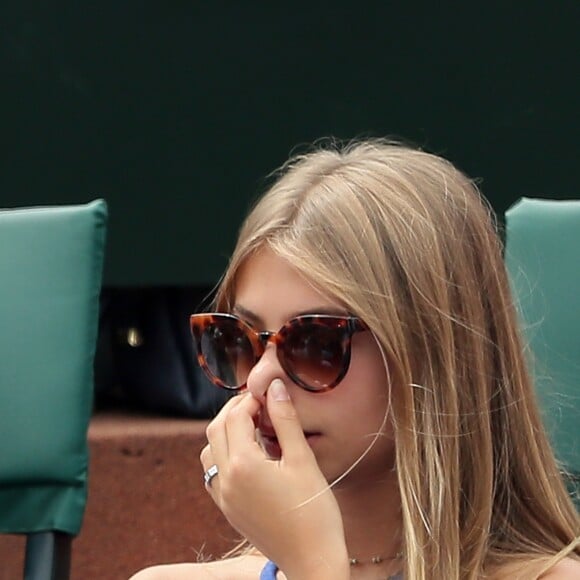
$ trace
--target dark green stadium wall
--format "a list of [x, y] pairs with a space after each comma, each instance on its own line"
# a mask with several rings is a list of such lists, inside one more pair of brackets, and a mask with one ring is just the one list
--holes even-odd
[[243, 214], [256, 194], [264, 188], [263, 176], [283, 162], [294, 147], [324, 136], [398, 136], [448, 157], [471, 175], [480, 178], [483, 191], [500, 214], [519, 196], [580, 197], [578, 125], [580, 3], [576, 0], [511, 2], [502, 1], [451, 3], [419, 2], [218, 2], [172, 1], [80, 2], [8, 2], [0, 9], [1, 127], [0, 207], [75, 202], [104, 196], [110, 204], [110, 230], [105, 282], [109, 285], [208, 285], [215, 282], [225, 265]]

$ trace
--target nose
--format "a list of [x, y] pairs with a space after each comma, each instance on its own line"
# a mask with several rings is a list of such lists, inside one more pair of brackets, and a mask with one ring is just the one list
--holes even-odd
[[265, 404], [266, 393], [269, 386], [275, 378], [279, 378], [287, 384], [287, 377], [279, 362], [276, 352], [276, 346], [271, 343], [267, 344], [263, 354], [256, 364], [251, 370], [248, 376], [246, 383], [247, 388], [252, 394], [256, 398], [262, 403]]

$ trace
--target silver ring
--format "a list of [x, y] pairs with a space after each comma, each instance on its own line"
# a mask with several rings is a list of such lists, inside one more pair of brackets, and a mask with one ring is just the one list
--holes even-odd
[[204, 484], [209, 487], [211, 487], [211, 482], [214, 477], [218, 475], [218, 468], [216, 464], [210, 466], [208, 470], [204, 472]]

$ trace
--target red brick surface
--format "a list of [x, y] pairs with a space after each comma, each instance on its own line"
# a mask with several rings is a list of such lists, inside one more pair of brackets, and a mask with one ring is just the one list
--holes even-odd
[[[236, 544], [237, 536], [206, 493], [203, 485], [199, 454], [205, 442], [205, 422], [185, 419], [169, 419], [119, 414], [99, 414], [92, 420], [89, 432], [91, 455], [89, 482], [89, 498], [82, 531], [73, 544], [72, 580], [126, 580], [131, 574], [145, 566], [159, 563], [188, 561], [219, 556]], [[0, 536], [0, 580], [16, 580], [21, 578], [23, 540], [10, 536]]]

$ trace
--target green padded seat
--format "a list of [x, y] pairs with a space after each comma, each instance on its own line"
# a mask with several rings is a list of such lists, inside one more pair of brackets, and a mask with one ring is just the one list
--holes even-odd
[[[84, 205], [0, 210], [0, 533], [41, 534], [52, 531], [67, 537], [76, 535], [80, 530], [86, 502], [88, 457], [87, 430], [92, 408], [93, 382], [93, 362], [97, 335], [99, 295], [101, 286], [108, 207], [102, 199]], [[37, 565], [28, 563], [26, 578], [45, 577], [30, 571]], [[47, 545], [40, 544], [41, 553]]]
[[531, 366], [542, 411], [557, 457], [578, 483], [580, 472], [580, 201], [560, 201], [523, 198], [506, 212], [506, 263], [524, 327], [524, 334], [530, 346]]

